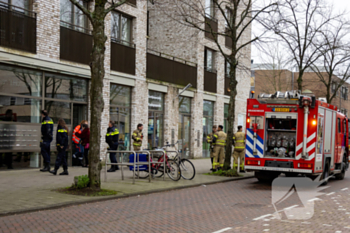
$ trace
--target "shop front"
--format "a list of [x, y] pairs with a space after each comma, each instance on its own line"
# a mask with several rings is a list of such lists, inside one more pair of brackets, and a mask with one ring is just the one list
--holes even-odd
[[[70, 130], [70, 135], [73, 127], [79, 124], [81, 120], [87, 119], [88, 109], [88, 80], [69, 76], [60, 75], [13, 66], [0, 64], [0, 169], [12, 168], [27, 168], [31, 167], [35, 168], [41, 165], [40, 147], [41, 133], [41, 116], [40, 112], [43, 108], [47, 110], [54, 123], [54, 137], [51, 146], [51, 163], [54, 164], [56, 156], [55, 138], [57, 123], [59, 118], [63, 118]], [[70, 149], [67, 152], [68, 159], [70, 166], [72, 163], [71, 156], [71, 139], [69, 138]]]

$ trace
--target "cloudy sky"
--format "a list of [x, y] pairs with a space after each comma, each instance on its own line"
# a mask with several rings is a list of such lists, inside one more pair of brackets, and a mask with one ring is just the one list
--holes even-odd
[[[330, 3], [334, 5], [334, 9], [337, 11], [341, 11], [346, 10], [350, 12], [350, 1], [348, 0], [328, 0]], [[261, 54], [253, 45], [252, 48], [252, 58], [254, 61], [254, 63], [260, 63], [264, 62], [261, 58]], [[254, 31], [254, 28], [253, 29]]]

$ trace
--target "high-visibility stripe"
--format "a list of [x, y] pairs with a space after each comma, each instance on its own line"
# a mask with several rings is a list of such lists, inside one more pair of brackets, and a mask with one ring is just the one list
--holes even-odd
[[135, 143], [133, 143], [133, 146], [141, 146], [141, 144]]
[[59, 133], [67, 133], [67, 130], [63, 129], [58, 130]]
[[43, 125], [48, 124], [54, 124], [52, 120], [48, 121], [46, 121], [42, 122]]
[[235, 137], [232, 138], [235, 139]]
[[234, 147], [237, 149], [244, 149], [246, 147]]
[[218, 138], [218, 136], [214, 134], [213, 136], [217, 138]]
[[237, 140], [236, 142], [240, 143], [239, 142], [245, 143], [244, 142], [246, 141], [244, 140]]
[[116, 131], [109, 133], [107, 133], [106, 136], [114, 136], [119, 134], [119, 130], [117, 129], [114, 130]]
[[137, 136], [137, 134], [135, 133], [132, 134], [135, 136]]

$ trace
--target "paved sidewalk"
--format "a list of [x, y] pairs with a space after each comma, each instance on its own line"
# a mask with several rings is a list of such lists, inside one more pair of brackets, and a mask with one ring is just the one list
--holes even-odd
[[232, 178], [206, 175], [202, 174], [209, 172], [210, 163], [210, 159], [197, 159], [192, 161], [196, 169], [196, 176], [192, 181], [182, 180], [176, 182], [171, 180], [166, 176], [165, 181], [161, 178], [153, 179], [151, 183], [146, 180], [136, 180], [135, 184], [132, 184], [132, 172], [124, 170], [125, 181], [121, 181], [121, 172], [109, 173], [107, 182], [104, 182], [104, 176], [103, 169], [101, 174], [102, 188], [114, 190], [118, 191], [117, 196], [97, 197], [87, 197], [63, 194], [52, 191], [54, 189], [71, 186], [73, 182], [74, 176], [87, 174], [88, 169], [79, 167], [69, 168], [69, 176], [55, 176], [49, 173], [45, 173], [39, 172], [39, 169], [35, 169], [7, 171], [0, 171], [0, 216], [3, 215], [50, 208], [83, 203], [133, 195], [143, 194], [160, 191], [170, 190], [180, 188], [189, 187], [232, 180], [252, 177], [253, 173], [242, 173], [243, 177], [238, 177]]

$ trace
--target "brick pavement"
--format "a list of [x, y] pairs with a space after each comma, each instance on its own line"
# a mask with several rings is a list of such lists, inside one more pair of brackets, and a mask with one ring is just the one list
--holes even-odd
[[[53, 176], [52, 174], [39, 172], [39, 169], [6, 171], [0, 171], [0, 214], [11, 213], [22, 211], [36, 210], [51, 207], [97, 200], [112, 197], [90, 197], [67, 195], [51, 191], [54, 189], [70, 186], [73, 182], [74, 176], [87, 174], [87, 168], [75, 167], [69, 169], [70, 176]], [[132, 172], [125, 171], [126, 180], [122, 181], [120, 172], [108, 173], [108, 178], [107, 182], [102, 182], [102, 188], [116, 190], [118, 191], [118, 196], [132, 195], [147, 192], [151, 192], [157, 190], [164, 190], [202, 184], [210, 182], [216, 182], [228, 180], [230, 178], [224, 177], [210, 176], [201, 174], [208, 172], [208, 168], [210, 163], [209, 159], [198, 159], [193, 161], [197, 171], [196, 177], [191, 181], [182, 180], [175, 182], [166, 177], [164, 182], [162, 178], [154, 180], [150, 183], [146, 180], [137, 180], [135, 185], [132, 184]]]
[[[0, 232], [141, 232], [214, 232], [226, 228], [232, 228], [224, 232], [341, 232], [350, 232], [349, 224], [350, 208], [350, 190], [345, 188], [349, 187], [350, 173], [343, 181], [330, 180], [326, 193], [336, 192], [334, 194], [320, 196], [321, 201], [316, 201], [315, 215], [309, 220], [279, 220], [273, 219], [269, 216], [258, 220], [252, 220], [260, 216], [273, 213], [274, 209], [271, 204], [271, 186], [267, 184], [260, 184], [254, 179], [249, 179], [172, 191], [132, 197], [87, 204], [58, 209], [4, 217], [0, 218]], [[300, 201], [292, 196], [281, 208], [289, 207], [296, 204], [300, 205]]]

